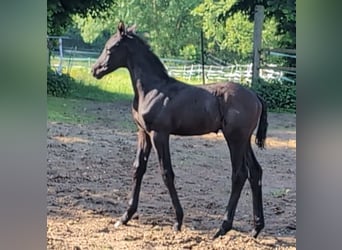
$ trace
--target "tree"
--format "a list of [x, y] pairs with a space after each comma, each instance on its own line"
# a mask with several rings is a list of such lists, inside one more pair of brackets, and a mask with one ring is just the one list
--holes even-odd
[[201, 0], [130, 0], [129, 2], [124, 0], [116, 0], [115, 5], [101, 12], [101, 16], [95, 17], [89, 14], [85, 16], [75, 15], [73, 19], [76, 25], [80, 29], [83, 39], [87, 42], [92, 43], [99, 39], [105, 32], [115, 33], [118, 21], [122, 20], [128, 25], [137, 24], [137, 31], [148, 40], [155, 53], [162, 57], [170, 57], [182, 55], [189, 59], [195, 59], [199, 51], [200, 39], [200, 29], [199, 18], [191, 15], [191, 10], [201, 2]]
[[60, 34], [65, 31], [65, 28], [72, 22], [71, 15], [78, 13], [79, 15], [83, 16], [87, 14], [91, 14], [92, 16], [96, 16], [99, 12], [109, 7], [109, 6], [115, 2], [112, 0], [89, 0], [85, 1], [79, 0], [47, 0], [47, 31], [49, 35], [56, 35]]
[[246, 14], [252, 22], [254, 17], [254, 13], [255, 5], [263, 5], [265, 8], [265, 15], [266, 19], [274, 18], [277, 24], [277, 35], [284, 35], [280, 42], [283, 47], [290, 48], [296, 48], [296, 4], [295, 0], [236, 0], [234, 4], [228, 9], [223, 12], [218, 17], [218, 21], [223, 22], [228, 19], [233, 15], [237, 13], [242, 12]]
[[[296, 47], [296, 0], [236, 0], [235, 4], [228, 10], [223, 13], [217, 18], [222, 21], [228, 19], [232, 15], [240, 11], [244, 12], [248, 15], [250, 20], [253, 20], [254, 15], [254, 11], [255, 5], [259, 4], [265, 6], [265, 14], [266, 20], [270, 18], [274, 18], [277, 23], [277, 34], [282, 36], [280, 43], [280, 47], [295, 49]], [[290, 58], [286, 58], [287, 64], [290, 66], [296, 66], [296, 59]]]
[[[208, 40], [208, 46], [209, 52], [227, 60], [232, 61], [246, 62], [250, 61], [253, 43], [253, 23], [244, 12], [238, 11], [234, 13], [224, 20], [219, 18], [220, 17], [234, 6], [237, 0], [221, 0], [217, 1], [213, 0], [206, 0], [192, 11], [193, 15], [200, 16], [202, 19], [202, 27], [206, 37]], [[263, 43], [267, 46], [277, 46], [282, 38], [275, 35], [276, 31], [276, 22], [274, 18], [270, 18], [264, 22], [263, 39]]]

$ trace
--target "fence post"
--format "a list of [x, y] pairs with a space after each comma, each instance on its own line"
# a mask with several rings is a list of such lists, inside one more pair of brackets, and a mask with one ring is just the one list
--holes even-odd
[[201, 28], [201, 56], [202, 72], [202, 83], [204, 86], [205, 82], [205, 78], [204, 67], [204, 52], [203, 37], [203, 31]]
[[62, 74], [63, 62], [63, 48], [62, 41], [62, 37], [59, 37], [59, 49], [60, 59], [59, 66], [57, 71], [60, 75]]
[[262, 45], [262, 29], [264, 17], [264, 6], [262, 5], [256, 5], [255, 8], [254, 23], [253, 44], [253, 58], [252, 79], [252, 85], [258, 84], [257, 83], [257, 82], [259, 78], [260, 60], [260, 56]]
[[49, 68], [51, 64], [51, 44], [50, 46], [51, 43], [49, 39], [49, 37], [47, 37], [47, 45], [48, 55], [46, 56], [48, 56], [47, 60]]

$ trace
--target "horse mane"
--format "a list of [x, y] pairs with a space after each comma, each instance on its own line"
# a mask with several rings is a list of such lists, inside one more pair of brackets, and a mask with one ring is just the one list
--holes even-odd
[[144, 60], [149, 62], [156, 74], [163, 79], [168, 79], [170, 78], [166, 69], [164, 65], [158, 57], [159, 56], [155, 55], [150, 46], [146, 41], [136, 34], [132, 32], [132, 33], [127, 34], [133, 37], [136, 42], [137, 40], [136, 44], [141, 48], [138, 48], [138, 53], [141, 53], [142, 58], [144, 58]]

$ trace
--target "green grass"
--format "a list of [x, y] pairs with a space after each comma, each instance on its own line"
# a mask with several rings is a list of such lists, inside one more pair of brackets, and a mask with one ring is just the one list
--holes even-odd
[[[90, 69], [86, 67], [74, 67], [69, 70], [69, 75], [75, 79], [80, 82], [80, 83], [71, 94], [71, 98], [72, 97], [104, 101], [112, 101], [114, 96], [114, 99], [131, 99], [133, 96], [133, 89], [129, 73], [127, 69], [121, 68], [103, 77], [102, 79], [98, 80], [93, 77], [90, 72]], [[195, 85], [202, 84], [202, 79], [193, 79], [189, 80], [180, 78], [178, 80], [191, 84]], [[102, 92], [106, 92], [110, 95], [108, 95]], [[65, 69], [63, 73], [67, 73]]]
[[276, 198], [281, 198], [287, 195], [291, 190], [290, 189], [280, 188], [282, 189], [278, 189], [271, 192], [272, 196]]
[[57, 122], [64, 122], [74, 124], [82, 123], [83, 124], [90, 123], [95, 121], [95, 117], [85, 112], [84, 108], [88, 102], [85, 100], [78, 100], [67, 98], [54, 97], [48, 96], [47, 100], [48, 110], [48, 121]]
[[[88, 99], [92, 100], [109, 102], [113, 101], [122, 100], [131, 100], [134, 94], [132, 85], [128, 70], [122, 68], [115, 71], [105, 76], [99, 80], [95, 79], [91, 74], [89, 68], [78, 67], [74, 67], [69, 71], [69, 75], [75, 79], [80, 82], [71, 91], [70, 97], [75, 98]], [[190, 84], [195, 85], [202, 84], [201, 80], [186, 80], [178, 77], [178, 80], [186, 82]]]
[[95, 79], [91, 74], [89, 68], [72, 68], [69, 73], [71, 77], [77, 80], [79, 83], [74, 86], [70, 94], [70, 97], [75, 98], [87, 99], [99, 101], [108, 102], [119, 100], [131, 100], [133, 97], [133, 90], [130, 78], [129, 77], [128, 71], [124, 69], [120, 69], [106, 76], [99, 80]]
[[[113, 102], [127, 100], [132, 100], [134, 95], [131, 81], [128, 70], [122, 68], [105, 76], [99, 80], [95, 79], [91, 74], [89, 67], [72, 67], [68, 73], [66, 68], [62, 73], [67, 73], [76, 80], [72, 85], [71, 90], [67, 98], [60, 98], [48, 96], [48, 120], [51, 121], [73, 123], [88, 123], [93, 121], [96, 119], [82, 110], [86, 105], [88, 100], [104, 102]], [[179, 78], [177, 79], [194, 85], [201, 84], [201, 80], [188, 80]], [[129, 129], [131, 125], [124, 125]]]
[[[67, 97], [63, 98], [48, 96], [47, 100], [48, 108], [48, 121], [63, 122], [74, 124], [80, 123], [83, 124], [94, 122], [96, 118], [84, 110], [89, 104], [89, 100], [103, 102], [112, 102], [126, 100], [132, 100], [133, 96], [133, 90], [128, 71], [124, 69], [120, 69], [106, 76], [100, 80], [95, 79], [91, 74], [89, 68], [78, 68], [74, 67], [68, 74], [76, 80], [72, 85], [71, 90]], [[126, 128], [130, 127], [131, 125], [124, 124]]]
[[[90, 123], [96, 119], [83, 111], [83, 110], [86, 105], [88, 100], [104, 102], [112, 102], [126, 100], [132, 100], [134, 95], [131, 80], [127, 69], [119, 69], [103, 77], [102, 79], [98, 80], [93, 77], [88, 67], [73, 67], [67, 72], [65, 68], [62, 73], [68, 73], [73, 78], [76, 80], [73, 84], [70, 92], [67, 98], [60, 98], [48, 96], [47, 102], [48, 102], [48, 121], [74, 123]], [[201, 80], [196, 80], [188, 81], [184, 79], [179, 79], [179, 80], [193, 84], [201, 84]], [[132, 124], [126, 124], [124, 127], [130, 128]]]

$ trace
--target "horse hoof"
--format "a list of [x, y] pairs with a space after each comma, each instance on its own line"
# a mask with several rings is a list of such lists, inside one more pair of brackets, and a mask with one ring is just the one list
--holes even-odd
[[114, 224], [114, 228], [118, 228], [121, 224], [122, 226], [122, 221], [120, 220], [118, 221]]
[[223, 221], [222, 225], [221, 226], [214, 236], [213, 235], [213, 239], [215, 239], [226, 234], [226, 233], [232, 229], [232, 223], [227, 221]]
[[253, 229], [250, 234], [251, 237], [256, 238], [257, 238], [257, 237], [259, 234], [261, 230], [262, 229]]
[[173, 229], [176, 233], [177, 232], [181, 231], [181, 225], [177, 222], [173, 225]]
[[212, 238], [212, 240], [214, 240], [220, 236], [222, 236], [226, 234], [226, 232], [225, 232], [221, 229], [219, 230], [218, 230]]

